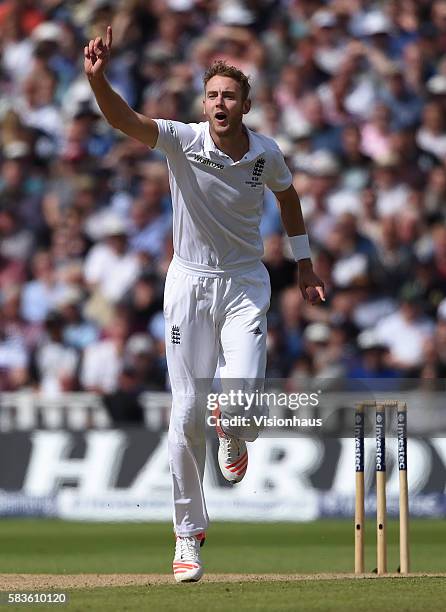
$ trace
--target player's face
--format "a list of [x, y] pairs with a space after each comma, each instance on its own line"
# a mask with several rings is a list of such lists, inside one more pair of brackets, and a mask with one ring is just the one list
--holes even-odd
[[232, 78], [218, 75], [213, 77], [208, 81], [205, 92], [205, 98], [203, 102], [204, 109], [204, 113], [210, 124], [212, 129], [217, 135], [222, 136], [229, 135], [239, 129], [241, 124], [243, 115], [249, 111], [250, 105], [249, 100], [242, 101], [242, 93], [240, 84]]

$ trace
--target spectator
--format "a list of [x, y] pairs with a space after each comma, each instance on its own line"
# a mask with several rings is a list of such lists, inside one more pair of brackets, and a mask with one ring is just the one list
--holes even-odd
[[389, 107], [382, 102], [378, 102], [374, 108], [370, 121], [365, 124], [362, 129], [362, 152], [375, 160], [380, 159], [388, 158], [391, 151], [390, 141], [391, 125], [391, 115]]
[[26, 262], [29, 258], [33, 249], [33, 245], [34, 239], [31, 231], [19, 226], [17, 215], [10, 209], [0, 209], [0, 252], [4, 257]]
[[10, 391], [19, 389], [29, 382], [29, 356], [38, 338], [39, 330], [27, 325], [20, 316], [20, 290], [18, 286], [9, 285], [3, 292], [3, 298], [0, 307], [0, 391]]
[[335, 223], [335, 218], [328, 209], [328, 199], [331, 194], [336, 193], [337, 186], [339, 178], [339, 167], [336, 158], [329, 152], [323, 150], [315, 152], [309, 159], [308, 164], [302, 169], [307, 175], [305, 189], [302, 199], [303, 212], [306, 219], [307, 228], [309, 233], [315, 241], [321, 244], [325, 244], [332, 229]]
[[389, 348], [385, 343], [378, 339], [377, 335], [371, 330], [367, 330], [358, 335], [357, 342], [360, 351], [359, 358], [355, 364], [350, 367], [348, 374], [349, 378], [366, 379], [371, 378], [388, 379], [398, 378], [398, 370], [388, 366]]
[[158, 313], [162, 312], [163, 306], [163, 302], [161, 289], [157, 275], [153, 273], [145, 273], [137, 280], [125, 298], [125, 302], [128, 306], [132, 316], [132, 330], [135, 332], [143, 332], [147, 330], [151, 323], [153, 317]]
[[376, 160], [373, 173], [376, 192], [376, 206], [377, 214], [381, 217], [397, 213], [405, 207], [409, 196], [409, 186], [401, 181], [399, 173], [400, 172], [399, 159], [395, 154], [390, 154]]
[[392, 117], [392, 125], [401, 129], [412, 127], [418, 123], [420, 118], [423, 105], [421, 99], [407, 87], [404, 77], [404, 68], [399, 64], [394, 63], [389, 65], [385, 73], [385, 82], [380, 97], [384, 104], [390, 109]]
[[401, 243], [398, 236], [397, 216], [387, 216], [382, 219], [381, 226], [381, 233], [376, 254], [375, 265], [372, 274], [378, 286], [385, 288], [386, 292], [392, 295], [396, 295], [408, 276], [414, 264], [414, 259], [411, 249]]
[[421, 189], [426, 183], [428, 173], [439, 166], [439, 159], [427, 151], [423, 151], [417, 144], [416, 139], [416, 130], [412, 127], [404, 127], [391, 133], [391, 147], [392, 153], [396, 156], [399, 161], [400, 178], [405, 183], [417, 189]]
[[13, 211], [18, 224], [23, 225], [19, 230], [25, 233], [33, 232], [31, 244], [36, 240], [40, 240], [44, 231], [44, 222], [41, 205], [41, 198], [44, 183], [40, 171], [33, 162], [31, 144], [31, 132], [25, 129], [14, 112], [10, 111], [6, 115], [3, 124], [3, 154], [4, 158], [0, 172], [0, 202], [4, 208]]
[[357, 224], [355, 216], [350, 213], [344, 213], [337, 221], [327, 242], [327, 246], [331, 254], [336, 261], [332, 270], [332, 277], [335, 283], [339, 287], [343, 287], [348, 286], [355, 282], [358, 283], [367, 278], [369, 272], [371, 259], [374, 257], [376, 252], [375, 247], [369, 239], [359, 233], [357, 229]]
[[281, 233], [283, 230], [279, 211], [277, 206], [275, 197], [272, 191], [268, 189], [265, 189], [265, 195], [263, 215], [260, 227], [260, 233], [265, 242], [271, 234]]
[[301, 334], [301, 329], [303, 322], [303, 299], [298, 288], [294, 286], [284, 289], [281, 295], [280, 304], [280, 312], [282, 323], [282, 327], [283, 349], [288, 359], [289, 364], [302, 353], [303, 348]]
[[171, 214], [164, 210], [163, 195], [163, 185], [160, 177], [148, 176], [142, 179], [139, 192], [131, 208], [131, 218], [132, 224], [131, 228], [130, 247], [135, 252], [142, 252], [147, 253], [152, 259], [159, 259], [163, 252], [163, 247], [167, 237], [171, 230]]
[[22, 87], [23, 91], [23, 95], [18, 99], [18, 110], [20, 117], [24, 124], [41, 131], [53, 139], [56, 145], [58, 145], [62, 136], [63, 123], [60, 110], [57, 106], [55, 98], [57, 82], [55, 73], [47, 66], [30, 74], [24, 82]]
[[104, 398], [105, 405], [115, 424], [143, 423], [144, 418], [140, 395], [143, 391], [152, 390], [158, 391], [164, 389], [165, 383], [163, 372], [157, 363], [154, 343], [148, 335], [139, 333], [131, 336], [127, 341], [123, 366], [118, 379], [118, 385], [115, 391], [106, 394]]
[[284, 242], [281, 234], [271, 234], [265, 241], [265, 253], [263, 261], [269, 272], [272, 292], [273, 297], [279, 295], [282, 290], [290, 286], [295, 282], [296, 276], [296, 269], [295, 262], [285, 257], [284, 250]]
[[119, 374], [117, 387], [115, 391], [106, 394], [102, 397], [106, 408], [115, 426], [124, 426], [142, 424], [144, 421], [143, 408], [140, 399], [141, 388], [135, 378], [135, 373], [130, 367], [124, 367]]
[[291, 126], [304, 123], [305, 119], [304, 106], [304, 96], [309, 90], [309, 86], [304, 77], [304, 68], [301, 64], [295, 65], [285, 64], [281, 72], [277, 87], [275, 93], [275, 101], [279, 109], [284, 115], [284, 120], [287, 125]]
[[[129, 250], [125, 223], [121, 219], [115, 216], [110, 216], [104, 220], [103, 233], [104, 239], [92, 247], [85, 260], [84, 271], [85, 280], [93, 294], [87, 307], [86, 313], [94, 320], [106, 322], [110, 320], [110, 315], [113, 305], [119, 301], [131, 287], [141, 271], [141, 265], [138, 257]], [[113, 269], [113, 274], [109, 273]]]
[[427, 180], [427, 184], [424, 198], [426, 210], [431, 219], [446, 219], [446, 212], [444, 209], [443, 204], [446, 199], [446, 169], [441, 166], [436, 166], [430, 170]]
[[335, 73], [338, 67], [342, 62], [345, 55], [345, 44], [342, 37], [335, 13], [329, 10], [322, 9], [315, 12], [311, 18], [311, 25], [313, 30], [315, 42], [317, 50], [315, 56], [317, 65], [325, 72], [329, 74]]
[[129, 334], [130, 329], [128, 319], [125, 315], [115, 312], [107, 329], [105, 339], [89, 344], [85, 350], [80, 375], [81, 383], [85, 390], [101, 393], [113, 393], [118, 387], [119, 377], [123, 369], [125, 347]]
[[79, 351], [86, 349], [91, 344], [98, 340], [99, 331], [96, 325], [83, 316], [82, 309], [83, 296], [81, 290], [75, 286], [68, 286], [60, 297], [57, 303], [58, 312], [61, 316], [64, 324], [63, 331], [63, 341], [66, 346], [71, 347]]
[[28, 353], [31, 353], [36, 347], [42, 335], [42, 326], [37, 323], [31, 323], [24, 320], [21, 313], [21, 286], [11, 284], [2, 292], [1, 315], [5, 337], [16, 339], [17, 343], [24, 346]]
[[341, 173], [342, 187], [349, 190], [358, 191], [366, 187], [369, 181], [371, 172], [372, 162], [371, 158], [363, 153], [361, 149], [361, 134], [357, 125], [353, 124], [349, 124], [343, 129], [342, 136], [342, 150], [339, 158], [342, 174]]
[[22, 295], [22, 303], [21, 307], [23, 316], [25, 320], [36, 323], [43, 322], [50, 311], [56, 308], [57, 302], [61, 295], [64, 289], [64, 285], [59, 281], [49, 251], [37, 251], [32, 260], [31, 269], [33, 279], [26, 283]]
[[0, 18], [0, 25], [2, 36], [2, 44], [3, 48], [2, 59], [2, 66], [9, 78], [13, 80], [13, 76], [20, 82], [28, 75], [31, 69], [32, 65], [31, 61], [33, 49], [33, 44], [29, 34], [42, 18], [38, 11], [31, 8], [23, 10], [19, 3], [9, 2], [3, 3]]
[[311, 143], [313, 150], [321, 149], [336, 153], [339, 151], [339, 142], [340, 128], [329, 123], [325, 117], [323, 105], [320, 97], [315, 94], [308, 93], [305, 98], [304, 103], [304, 115], [306, 120], [310, 125], [312, 129], [311, 136]]
[[332, 331], [329, 326], [323, 323], [312, 323], [305, 328], [303, 335], [305, 355], [309, 355], [313, 365], [314, 376], [321, 379], [326, 378], [328, 379], [342, 377], [344, 373], [344, 368], [340, 360], [339, 347], [335, 343], [330, 343]]
[[436, 224], [432, 230], [433, 252], [433, 262], [439, 278], [442, 282], [446, 282], [446, 227], [442, 224]]
[[2, 290], [16, 284], [21, 284], [25, 279], [25, 266], [20, 260], [16, 260], [4, 257], [0, 252], [0, 290]]
[[409, 376], [421, 365], [423, 357], [423, 346], [425, 341], [434, 334], [434, 324], [422, 314], [421, 294], [412, 286], [405, 284], [401, 290], [399, 310], [385, 318], [376, 325], [375, 330], [378, 339], [386, 345], [390, 351], [389, 363], [396, 368]]
[[149, 335], [145, 333], [132, 334], [128, 340], [126, 346], [126, 355], [125, 360], [128, 371], [132, 373], [135, 384], [141, 390], [163, 390], [165, 383], [164, 377], [158, 363], [155, 344]]
[[75, 350], [64, 345], [63, 340], [63, 328], [64, 322], [62, 318], [58, 313], [49, 312], [45, 320], [45, 329], [46, 333], [36, 350], [34, 356], [34, 365], [38, 390], [45, 395], [54, 395], [64, 392], [76, 390], [77, 386], [76, 379], [79, 356]]
[[297, 39], [295, 47], [295, 55], [291, 58], [302, 67], [302, 77], [304, 82], [309, 91], [313, 91], [328, 79], [330, 75], [319, 67], [316, 56], [318, 51], [315, 38], [311, 34], [307, 34]]
[[420, 148], [432, 154], [441, 159], [446, 156], [446, 126], [443, 113], [441, 107], [438, 102], [433, 101], [428, 103], [424, 108], [422, 122], [417, 134], [417, 142]]

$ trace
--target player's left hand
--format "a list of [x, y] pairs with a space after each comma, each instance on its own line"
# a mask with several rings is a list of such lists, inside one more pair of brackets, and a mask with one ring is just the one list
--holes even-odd
[[313, 305], [325, 300], [325, 290], [323, 281], [314, 273], [311, 261], [309, 260], [302, 260], [298, 262], [298, 281], [300, 290], [305, 301]]

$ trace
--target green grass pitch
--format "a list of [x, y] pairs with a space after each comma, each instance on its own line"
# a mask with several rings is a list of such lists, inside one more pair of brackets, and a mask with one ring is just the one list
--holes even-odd
[[[255, 582], [203, 582], [196, 584], [153, 584], [143, 586], [68, 589], [70, 603], [61, 609], [84, 611], [120, 610], [224, 611], [245, 611], [320, 610], [405, 611], [446, 609], [446, 577], [410, 577], [404, 578], [309, 580], [286, 580], [278, 582], [265, 579]], [[171, 525], [163, 523], [113, 524], [64, 522], [55, 520], [1, 519], [0, 524], [0, 574], [169, 574], [174, 543]], [[353, 521], [324, 520], [311, 523], [252, 524], [232, 523], [213, 523], [203, 553], [206, 571], [213, 574], [304, 574], [353, 572]], [[439, 520], [412, 520], [410, 531], [412, 572], [446, 573], [446, 522]], [[395, 571], [398, 565], [398, 522], [388, 521], [389, 571]], [[366, 567], [371, 570], [375, 567], [375, 525], [368, 521], [366, 528]], [[32, 605], [30, 609], [53, 610], [61, 606]], [[26, 607], [8, 605], [5, 610], [22, 610]]]

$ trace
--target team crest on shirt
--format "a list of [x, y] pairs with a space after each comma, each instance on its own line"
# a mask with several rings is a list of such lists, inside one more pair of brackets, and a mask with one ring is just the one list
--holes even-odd
[[252, 174], [251, 180], [245, 182], [246, 184], [251, 186], [251, 187], [255, 188], [263, 184], [260, 179], [264, 170], [265, 164], [265, 159], [261, 157], [256, 161], [253, 169]]
[[180, 330], [179, 326], [175, 325], [172, 325], [171, 330], [171, 343], [179, 345], [181, 342], [181, 337]]

